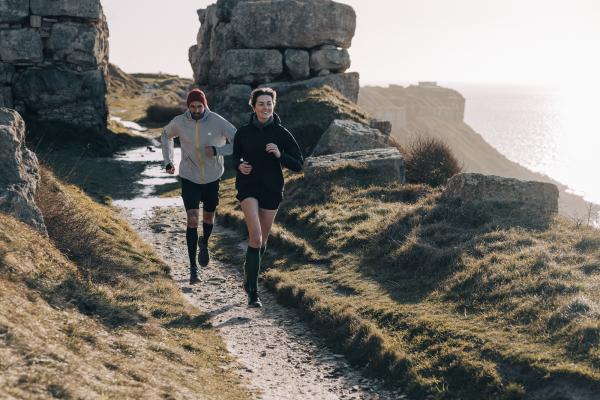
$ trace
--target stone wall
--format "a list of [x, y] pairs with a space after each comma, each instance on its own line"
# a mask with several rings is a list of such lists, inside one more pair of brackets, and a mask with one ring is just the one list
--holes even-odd
[[72, 127], [76, 131], [89, 130], [100, 133], [105, 131], [107, 114], [106, 95], [108, 63], [108, 29], [105, 17], [99, 0], [0, 0], [0, 106], [13, 108], [19, 111], [28, 122], [45, 123], [59, 123], [63, 126]]
[[[356, 16], [352, 7], [329, 0], [282, 0], [278, 1], [236, 0], [218, 0], [217, 3], [198, 11], [201, 26], [194, 45], [189, 49], [189, 59], [193, 69], [195, 82], [209, 92], [215, 93], [217, 99], [228, 104], [241, 104], [240, 112], [248, 111], [247, 98], [252, 88], [259, 86], [271, 86], [281, 94], [299, 87], [310, 88], [328, 85], [356, 103], [358, 97], [359, 79], [358, 73], [345, 73], [350, 66], [350, 58], [348, 52], [356, 26]], [[220, 99], [227, 93], [229, 97], [245, 94], [244, 100]]]

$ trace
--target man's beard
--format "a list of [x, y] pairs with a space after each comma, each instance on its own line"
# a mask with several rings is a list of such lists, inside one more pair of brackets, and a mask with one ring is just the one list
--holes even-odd
[[191, 115], [194, 120], [198, 120], [202, 118], [203, 113], [191, 113]]

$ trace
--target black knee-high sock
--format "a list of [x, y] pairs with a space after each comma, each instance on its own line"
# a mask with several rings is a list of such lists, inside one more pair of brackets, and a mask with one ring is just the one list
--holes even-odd
[[190, 267], [195, 270], [196, 266], [196, 256], [197, 250], [198, 232], [197, 228], [187, 228], [186, 233], [186, 238], [188, 250], [188, 253], [190, 261]]
[[203, 237], [202, 239], [204, 244], [207, 245], [214, 225], [212, 224], [203, 223]]
[[250, 292], [257, 293], [257, 286], [258, 276], [260, 268], [260, 255], [259, 248], [248, 246], [246, 256], [246, 269], [248, 277], [248, 285]]

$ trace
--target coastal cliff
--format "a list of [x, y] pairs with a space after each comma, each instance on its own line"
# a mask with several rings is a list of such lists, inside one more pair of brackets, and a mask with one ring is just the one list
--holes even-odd
[[588, 214], [589, 204], [584, 199], [568, 192], [568, 187], [543, 174], [534, 172], [507, 158], [483, 139], [483, 137], [464, 122], [465, 99], [458, 91], [434, 85], [424, 85], [403, 87], [398, 85], [391, 85], [387, 88], [367, 86], [360, 88], [358, 104], [376, 118], [392, 121], [392, 135], [402, 144], [407, 144], [416, 136], [428, 136], [441, 139], [449, 145], [456, 156], [463, 163], [465, 171], [527, 180], [547, 182], [556, 184], [560, 190], [559, 205], [559, 213], [574, 218], [581, 218]]

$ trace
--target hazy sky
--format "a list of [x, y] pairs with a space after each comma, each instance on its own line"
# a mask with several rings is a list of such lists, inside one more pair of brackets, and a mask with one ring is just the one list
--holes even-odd
[[[352, 62], [351, 70], [361, 72], [361, 84], [415, 82], [419, 80], [433, 80], [449, 82], [554, 84], [559, 85], [598, 79], [597, 74], [600, 69], [600, 1], [592, 0], [345, 0], [340, 2], [353, 6], [357, 15], [357, 28], [350, 51]], [[195, 11], [214, 2], [209, 0], [102, 0], [110, 31], [110, 60], [128, 72], [167, 72], [189, 77], [192, 73], [187, 58], [187, 50], [194, 42], [200, 25]]]

